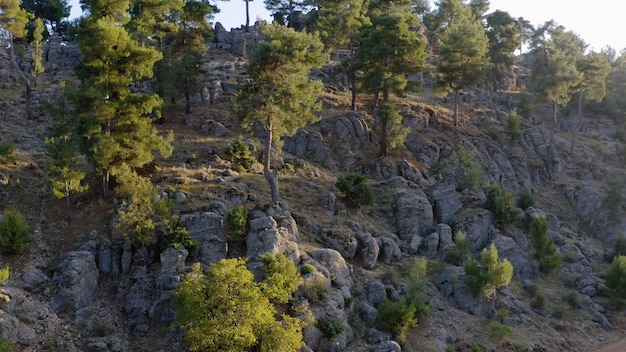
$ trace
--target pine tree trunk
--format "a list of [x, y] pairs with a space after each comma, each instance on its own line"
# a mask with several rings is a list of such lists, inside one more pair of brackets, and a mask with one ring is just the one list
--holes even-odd
[[572, 138], [570, 148], [570, 156], [573, 160], [576, 137], [581, 125], [582, 125], [583, 115], [583, 92], [582, 89], [579, 93], [578, 100], [578, 123], [573, 126], [572, 131]]
[[35, 119], [32, 111], [31, 105], [32, 95], [32, 88], [30, 82], [28, 78], [22, 71], [17, 63], [14, 50], [13, 36], [12, 33], [9, 33], [10, 42], [9, 55], [11, 63], [19, 77], [24, 84], [25, 88], [25, 106], [27, 117], [30, 121]]
[[[387, 157], [388, 141], [388, 116], [379, 116], [381, 123], [381, 132], [380, 151], [379, 155], [382, 157]], [[383, 107], [388, 108], [387, 104], [388, 104], [389, 97], [388, 86], [385, 82], [383, 89]]]
[[102, 183], [102, 194], [104, 200], [108, 199], [109, 191], [109, 184], [110, 174], [108, 170], [103, 170], [101, 175], [102, 179], [101, 181]]
[[67, 218], [68, 222], [71, 222], [72, 220], [71, 208], [70, 191], [68, 183], [66, 181], [66, 188], [65, 193], [67, 212]]
[[249, 32], [249, 24], [250, 20], [249, 11], [249, 1], [251, 0], [245, 0], [246, 8], [246, 16], [245, 31], [248, 32]]
[[[347, 76], [349, 76], [351, 93], [352, 93], [351, 100], [351, 107], [352, 111], [356, 111], [357, 90], [356, 79], [356, 73], [354, 70], [352, 73]], [[350, 67], [352, 67], [354, 63], [355, 57], [355, 53], [354, 44], [352, 40], [350, 42]]]
[[264, 176], [268, 182], [270, 188], [272, 200], [272, 204], [277, 205], [279, 201], [278, 175], [271, 172], [271, 160], [272, 138], [272, 125], [270, 122], [268, 127], [267, 125], [267, 132], [265, 144], [264, 174]]
[[457, 88], [457, 90], [454, 90], [454, 95], [453, 102], [454, 108], [453, 106], [454, 111], [453, 114], [454, 123], [455, 127], [459, 127], [459, 100], [460, 92]]

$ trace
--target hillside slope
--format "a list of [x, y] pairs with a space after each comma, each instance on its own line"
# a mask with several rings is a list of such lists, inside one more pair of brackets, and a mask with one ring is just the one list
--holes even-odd
[[[333, 317], [347, 326], [344, 333], [329, 339], [314, 325], [304, 332], [310, 351], [391, 351], [399, 349], [391, 334], [377, 330], [376, 306], [384, 296], [395, 300], [406, 292], [407, 272], [416, 258], [426, 258], [429, 263], [426, 289], [432, 311], [423, 317], [401, 348], [405, 351], [444, 351], [450, 344], [458, 351], [470, 351], [475, 343], [484, 351], [592, 351], [625, 335], [625, 316], [604, 294], [603, 275], [613, 243], [626, 226], [622, 211], [619, 221], [611, 222], [603, 201], [608, 180], [623, 180], [623, 166], [616, 152], [622, 147], [614, 135], [618, 128], [613, 121], [600, 116], [585, 116], [572, 155], [569, 142], [576, 118], [562, 119], [553, 137], [551, 117], [539, 107], [532, 118], [522, 122], [523, 140], [511, 143], [504, 131], [506, 113], [516, 104], [517, 91], [503, 93], [475, 92], [464, 95], [462, 127], [454, 128], [449, 104], [426, 91], [400, 100], [405, 126], [412, 128], [404, 150], [394, 151], [389, 158], [377, 158], [376, 125], [369, 108], [369, 97], [361, 95], [357, 112], [348, 111], [349, 96], [331, 66], [316, 73], [327, 85], [321, 121], [286, 139], [282, 157], [278, 159], [282, 200], [280, 208], [269, 207], [269, 189], [258, 167], [242, 174], [232, 170], [223, 149], [242, 135], [259, 160], [262, 141], [240, 129], [231, 111], [232, 85], [244, 75], [243, 60], [220, 48], [209, 52], [207, 86], [216, 100], [210, 105], [198, 97], [192, 114], [168, 110], [159, 129], [176, 131], [175, 154], [146, 171], [160, 191], [160, 196], [171, 198], [184, 226], [203, 244], [200, 251], [134, 249], [117, 235], [113, 225], [115, 206], [100, 199], [95, 189], [72, 201], [75, 221], [66, 222], [63, 201], [53, 198], [45, 182], [44, 142], [50, 118], [37, 103], [38, 122], [24, 120], [20, 85], [8, 72], [0, 72], [1, 140], [17, 147], [13, 157], [0, 160], [0, 209], [16, 206], [26, 217], [34, 237], [23, 256], [0, 256], [0, 266], [11, 267], [11, 278], [3, 287], [12, 300], [1, 304], [0, 334], [17, 342], [17, 351], [180, 351], [181, 333], [167, 328], [172, 321], [171, 294], [181, 276], [194, 261], [209, 264], [227, 256], [247, 255], [253, 260], [263, 250], [286, 252], [297, 264], [310, 263], [318, 269], [316, 274], [308, 276], [295, 301], [308, 306], [316, 318]], [[461, 280], [463, 269], [446, 263], [444, 259], [458, 230], [468, 233], [474, 256], [491, 243], [515, 266], [515, 279], [492, 300], [471, 295]], [[511, 192], [531, 191], [537, 199], [520, 223], [501, 228], [485, 205], [487, 187], [498, 182]], [[564, 263], [552, 273], [539, 273], [528, 239], [528, 221], [535, 216], [545, 217]], [[58, 47], [36, 89], [37, 100], [55, 98], [62, 81], [72, 82], [71, 62], [76, 58], [64, 43], [50, 42]], [[365, 174], [376, 195], [373, 206], [348, 207], [334, 183], [351, 169]], [[227, 211], [240, 203], [253, 210], [246, 247], [236, 248], [225, 246], [224, 217]], [[464, 156], [470, 154], [483, 172], [481, 187], [468, 189]], [[319, 295], [310, 295], [319, 281], [323, 287]], [[551, 167], [547, 168], [552, 138]]]

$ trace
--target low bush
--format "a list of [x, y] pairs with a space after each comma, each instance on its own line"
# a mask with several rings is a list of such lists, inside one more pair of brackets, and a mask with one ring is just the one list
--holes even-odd
[[343, 193], [344, 193], [349, 204], [353, 206], [368, 205], [372, 204], [374, 196], [373, 192], [369, 185], [367, 184], [365, 175], [355, 172], [349, 172], [349, 173], [339, 178], [335, 186]]
[[509, 284], [513, 275], [513, 265], [506, 259], [499, 261], [499, 254], [493, 242], [490, 247], [482, 250], [480, 263], [475, 260], [470, 261], [464, 265], [465, 273], [464, 283], [476, 294], [483, 294], [489, 298], [493, 298], [499, 288], [503, 287]]
[[516, 204], [520, 209], [525, 210], [530, 207], [534, 206], [536, 198], [534, 194], [531, 192], [527, 190], [523, 190], [519, 192], [518, 191], [516, 198]]
[[0, 222], [0, 250], [6, 253], [13, 254], [21, 253], [30, 239], [30, 232], [26, 222], [17, 208], [8, 208], [3, 213], [3, 218]]
[[548, 272], [558, 267], [561, 263], [561, 258], [554, 242], [548, 235], [549, 225], [547, 220], [542, 218], [536, 217], [531, 224], [530, 233], [530, 240], [532, 245], [535, 250], [535, 259], [538, 259], [540, 270], [543, 272]]
[[515, 197], [511, 192], [507, 192], [500, 183], [490, 186], [487, 196], [485, 207], [493, 212], [498, 222], [502, 225], [506, 225], [511, 224], [520, 220], [523, 218], [523, 214], [522, 210], [515, 206]]
[[329, 317], [325, 317], [317, 321], [316, 326], [324, 333], [327, 338], [332, 338], [341, 334], [346, 330], [344, 323], [340, 320], [336, 318]]
[[611, 298], [615, 304], [622, 307], [626, 306], [626, 256], [620, 255], [614, 258], [606, 274], [605, 283], [609, 291]]
[[240, 172], [247, 170], [253, 164], [258, 160], [253, 156], [249, 147], [245, 144], [241, 138], [237, 138], [232, 144], [225, 148], [225, 154], [229, 156], [233, 166], [233, 170]]
[[304, 275], [317, 271], [317, 269], [312, 264], [306, 263], [300, 267], [300, 274], [303, 275]]
[[15, 150], [15, 149], [14, 145], [8, 142], [0, 142], [0, 156], [2, 156], [6, 157], [12, 155]]
[[226, 218], [229, 228], [228, 232], [227, 232], [229, 240], [235, 243], [238, 243], [244, 239], [249, 216], [249, 210], [243, 205], [238, 205], [229, 210]]

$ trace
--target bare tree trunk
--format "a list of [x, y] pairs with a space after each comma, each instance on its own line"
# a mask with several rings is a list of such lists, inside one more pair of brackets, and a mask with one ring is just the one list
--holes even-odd
[[250, 20], [249, 11], [249, 1], [251, 0], [245, 0], [246, 8], [246, 16], [245, 31], [248, 32], [249, 32], [249, 24]]
[[454, 108], [453, 116], [455, 128], [459, 126], [459, 100], [460, 92], [457, 88], [454, 92], [453, 105], [454, 105], [453, 110]]
[[[355, 71], [348, 73], [350, 83], [350, 87], [352, 95], [351, 98], [351, 109], [352, 111], [356, 111], [357, 90], [356, 79], [356, 73]], [[355, 53], [354, 44], [351, 39], [350, 44], [350, 66], [352, 67], [354, 63], [355, 57]]]
[[65, 194], [66, 198], [67, 216], [68, 223], [72, 221], [71, 207], [70, 192], [70, 191], [67, 181], [66, 184], [66, 189]]
[[110, 174], [108, 170], [103, 170], [101, 175], [102, 179], [102, 193], [103, 199], [108, 199], [109, 191], [109, 186]]
[[[379, 116], [381, 123], [381, 134], [380, 147], [380, 151], [379, 155], [382, 157], [387, 157], [388, 141], [388, 116]], [[383, 107], [388, 108], [387, 104], [389, 99], [388, 86], [385, 82], [383, 89]]]
[[24, 84], [25, 88], [25, 107], [27, 116], [29, 120], [35, 120], [34, 115], [32, 111], [31, 105], [32, 95], [32, 89], [29, 78], [23, 73], [18, 64], [15, 56], [13, 38], [12, 33], [9, 33], [10, 43], [9, 55], [12, 65], [20, 78]]
[[550, 181], [552, 181], [552, 170], [553, 164], [552, 166], [553, 158], [552, 150], [553, 146], [553, 139], [555, 132], [557, 128], [557, 116], [558, 106], [556, 102], [557, 101], [553, 101], [553, 126], [551, 131], [548, 149], [548, 161], [547, 170], [548, 176]]
[[264, 174], [264, 176], [268, 182], [270, 188], [272, 200], [272, 204], [279, 204], [279, 199], [278, 176], [276, 173], [272, 173], [270, 167], [271, 160], [272, 138], [272, 125], [270, 122], [268, 127], [267, 125], [267, 132], [265, 144]]
[[573, 126], [572, 131], [572, 138], [570, 148], [570, 155], [573, 160], [573, 157], [575, 145], [577, 134], [579, 130], [582, 125], [583, 117], [583, 93], [582, 89], [579, 93], [578, 100], [578, 123]]

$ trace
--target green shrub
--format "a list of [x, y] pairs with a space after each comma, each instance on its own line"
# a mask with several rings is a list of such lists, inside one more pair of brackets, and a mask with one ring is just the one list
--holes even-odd
[[472, 260], [464, 265], [465, 273], [464, 283], [476, 294], [482, 293], [489, 298], [494, 297], [498, 289], [509, 284], [513, 275], [513, 265], [506, 259], [499, 261], [499, 254], [493, 242], [490, 247], [482, 250], [481, 257], [481, 261], [479, 264], [476, 260]]
[[7, 338], [3, 337], [0, 337], [0, 352], [9, 352], [13, 351], [13, 342]]
[[227, 233], [230, 241], [237, 243], [243, 240], [245, 236], [249, 215], [249, 210], [243, 205], [238, 205], [229, 210], [228, 214], [226, 219], [230, 229]]
[[490, 325], [490, 336], [495, 339], [500, 340], [501, 340], [508, 334], [512, 332], [512, 328], [508, 326], [498, 322], [492, 322]]
[[545, 305], [545, 297], [544, 293], [540, 290], [539, 286], [535, 284], [527, 285], [524, 289], [528, 292], [532, 299], [530, 305], [533, 309], [543, 309]]
[[527, 190], [523, 190], [517, 193], [516, 201], [516, 204], [520, 209], [525, 210], [530, 207], [534, 206], [536, 198], [534, 194], [531, 192]]
[[325, 317], [317, 321], [316, 326], [324, 333], [327, 338], [332, 338], [341, 334], [345, 331], [346, 327], [342, 321], [336, 318], [329, 317]]
[[303, 275], [304, 275], [317, 271], [317, 269], [312, 264], [306, 263], [302, 265], [300, 269], [300, 274]]
[[548, 235], [549, 225], [547, 220], [537, 217], [536, 216], [531, 224], [530, 233], [530, 240], [532, 245], [535, 250], [535, 257], [539, 262], [540, 270], [543, 272], [548, 272], [558, 267], [561, 263], [561, 259], [553, 240]]
[[370, 187], [366, 182], [366, 177], [362, 174], [355, 172], [349, 172], [349, 173], [339, 178], [336, 184], [336, 186], [341, 192], [345, 194], [348, 203], [353, 206], [368, 205], [372, 204], [374, 196], [372, 189]]
[[459, 230], [456, 235], [454, 241], [455, 246], [446, 255], [446, 261], [451, 264], [459, 266], [464, 264], [470, 257], [471, 245], [467, 239], [467, 235], [463, 231]]
[[457, 156], [464, 171], [465, 181], [465, 186], [470, 190], [475, 191], [484, 184], [483, 180], [484, 172], [481, 166], [478, 162], [474, 161], [475, 153], [473, 149], [466, 148], [461, 143], [455, 147], [455, 152]]
[[8, 157], [8, 156], [12, 155], [15, 150], [15, 149], [14, 145], [9, 142], [0, 142], [0, 156]]
[[402, 297], [399, 301], [394, 302], [386, 298], [377, 306], [378, 316], [378, 328], [384, 331], [392, 332], [397, 340], [402, 343], [405, 342], [408, 336], [408, 332], [410, 328], [417, 327], [418, 323], [417, 314], [417, 308], [412, 304], [407, 302], [406, 297]]
[[612, 253], [610, 255], [610, 261], [611, 261], [617, 256], [622, 255], [626, 255], [626, 236], [623, 235], [625, 234], [620, 234], [616, 239]]
[[252, 154], [249, 147], [245, 144], [241, 138], [237, 138], [231, 145], [225, 148], [225, 154], [230, 157], [230, 161], [232, 162], [233, 166], [233, 170], [240, 172], [247, 170], [250, 166], [256, 162], [256, 158]]
[[6, 253], [13, 254], [21, 253], [30, 239], [30, 232], [27, 225], [20, 212], [15, 208], [8, 208], [3, 213], [3, 218], [0, 222], [0, 250]]
[[526, 118], [530, 118], [534, 107], [534, 99], [532, 94], [525, 89], [520, 92], [517, 110], [521, 116]]
[[486, 208], [492, 211], [500, 224], [505, 226], [520, 220], [523, 218], [523, 214], [522, 210], [516, 207], [514, 195], [510, 192], [505, 191], [503, 187], [499, 184], [495, 184], [490, 187], [487, 195]]
[[614, 258], [606, 274], [605, 283], [609, 291], [609, 293], [614, 303], [621, 307], [626, 306], [626, 256], [620, 255]]
[[506, 123], [505, 132], [510, 138], [511, 142], [520, 141], [523, 135], [520, 129], [520, 117], [516, 110], [512, 110], [506, 117]]
[[10, 274], [9, 269], [9, 267], [8, 266], [3, 269], [0, 269], [0, 285], [2, 285], [5, 281], [9, 279]]
[[472, 346], [472, 352], [481, 352], [481, 349], [479, 345], [475, 343]]

